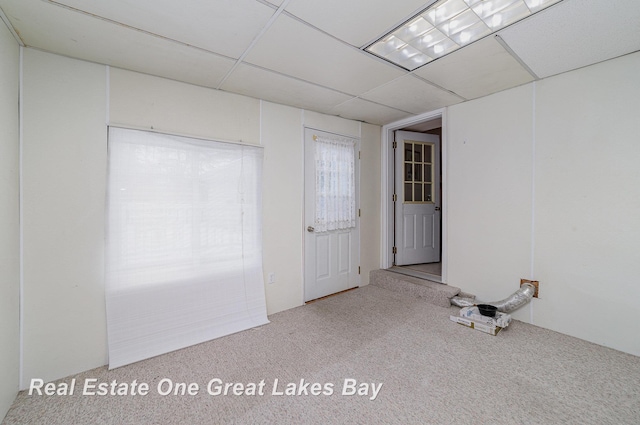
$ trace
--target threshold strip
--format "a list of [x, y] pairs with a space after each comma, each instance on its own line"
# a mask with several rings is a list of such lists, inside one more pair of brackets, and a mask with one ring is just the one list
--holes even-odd
[[317, 301], [332, 297], [338, 295], [351, 291], [355, 289], [356, 289], [360, 288], [358, 286], [353, 288], [352, 288], [338, 292], [322, 297], [311, 300], [305, 302], [305, 306], [307, 304], [313, 303]]

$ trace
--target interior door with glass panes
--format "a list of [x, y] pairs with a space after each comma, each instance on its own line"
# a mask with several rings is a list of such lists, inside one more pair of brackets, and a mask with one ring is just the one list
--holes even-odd
[[402, 131], [395, 131], [396, 146], [395, 155], [395, 265], [405, 265], [440, 262], [441, 207], [440, 192], [440, 137], [435, 135]]

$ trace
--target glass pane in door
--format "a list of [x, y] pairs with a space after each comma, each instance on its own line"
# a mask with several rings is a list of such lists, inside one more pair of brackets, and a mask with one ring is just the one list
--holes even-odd
[[423, 185], [420, 183], [415, 183], [414, 186], [414, 202], [422, 202], [423, 200], [423, 195], [422, 190], [423, 192]]
[[413, 201], [412, 194], [413, 196], [412, 187], [412, 183], [405, 183], [404, 186], [404, 202], [411, 202]]
[[430, 164], [425, 164], [424, 167], [424, 177], [422, 180], [422, 181], [427, 182], [432, 182], [432, 165]]
[[406, 141], [404, 145], [404, 167], [403, 171], [404, 187], [404, 194], [403, 198], [405, 203], [431, 203], [434, 199], [433, 187], [434, 157], [435, 150], [433, 144], [428, 142]]
[[423, 145], [420, 143], [416, 143], [415, 142], [413, 152], [414, 150], [414, 162], [422, 162], [422, 154], [423, 148], [422, 150]]

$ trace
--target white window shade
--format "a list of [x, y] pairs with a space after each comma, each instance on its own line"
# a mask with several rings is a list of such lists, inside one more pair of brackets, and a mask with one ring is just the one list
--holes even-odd
[[111, 127], [109, 131], [109, 174], [108, 181], [106, 285], [109, 367], [113, 368], [267, 323], [262, 268], [261, 233], [261, 190], [262, 148], [208, 141]]

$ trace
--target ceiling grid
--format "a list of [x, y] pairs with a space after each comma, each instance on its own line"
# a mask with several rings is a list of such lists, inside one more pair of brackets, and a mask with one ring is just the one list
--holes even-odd
[[[412, 70], [367, 53], [364, 49], [433, 5], [443, 10], [453, 8], [461, 19], [473, 12], [481, 18], [489, 2], [504, 4], [504, 11], [518, 8], [515, 2], [524, 2], [530, 10], [548, 0], [445, 0], [375, 0], [183, 0], [107, 0], [88, 2], [83, 0], [0, 0], [0, 17], [24, 46], [62, 55], [279, 103], [381, 125], [486, 95], [640, 50], [640, 2], [636, 0], [549, 0], [554, 4], [507, 26], [498, 26], [494, 36], [484, 36]], [[453, 21], [435, 20], [435, 27], [461, 40], [461, 28], [472, 28], [471, 19], [451, 26]], [[424, 37], [430, 29], [425, 26], [419, 35]], [[487, 11], [487, 22], [493, 23], [491, 16]]]

